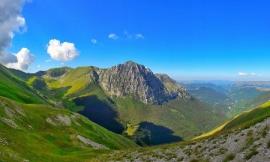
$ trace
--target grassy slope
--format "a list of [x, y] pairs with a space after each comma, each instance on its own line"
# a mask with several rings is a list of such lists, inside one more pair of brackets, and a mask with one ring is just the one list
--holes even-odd
[[129, 98], [116, 99], [117, 109], [119, 113], [119, 118], [127, 123], [130, 123], [134, 125], [138, 124], [141, 122], [146, 121], [154, 123], [159, 125], [164, 126], [174, 131], [174, 134], [188, 139], [189, 138], [198, 134], [202, 132], [210, 129], [218, 123], [222, 122], [225, 119], [221, 117], [219, 118], [217, 114], [212, 113], [210, 109], [205, 105], [196, 100], [191, 101], [175, 100], [168, 103], [160, 106], [156, 105], [146, 105], [140, 102], [135, 101]]
[[[59, 109], [43, 105], [28, 104], [28, 105], [15, 102], [5, 98], [0, 97], [0, 151], [1, 149], [0, 159], [6, 161], [23, 161], [23, 159], [27, 159], [31, 161], [81, 161], [85, 159], [89, 159], [96, 156], [100, 153], [107, 152], [104, 150], [96, 150], [91, 147], [84, 144], [77, 139], [76, 136], [80, 135], [105, 146], [111, 149], [120, 149], [133, 147], [137, 146], [134, 143], [121, 136], [111, 132], [90, 121], [84, 117], [64, 109]], [[60, 115], [70, 119], [72, 124], [64, 124], [56, 118]], [[56, 126], [47, 122], [48, 118], [52, 119], [56, 124]]]
[[12, 73], [6, 68], [1, 65], [0, 66], [0, 96], [4, 96], [23, 103], [44, 103], [45, 101], [34, 92], [30, 87], [26, 85], [26, 83], [21, 80]]
[[81, 68], [71, 69], [68, 72], [58, 79], [51, 78], [49, 77], [45, 77], [45, 79], [48, 85], [51, 89], [57, 89], [65, 87], [67, 88], [67, 90], [63, 95], [63, 97], [66, 97], [79, 96], [81, 91], [87, 91], [88, 87], [91, 83], [90, 71], [91, 73], [92, 69], [89, 67], [79, 67]]
[[232, 119], [231, 120], [226, 122], [220, 126], [216, 128], [211, 131], [201, 135], [195, 138], [196, 139], [206, 138], [217, 135], [224, 132], [230, 131], [236, 129], [243, 129], [262, 121], [263, 120], [269, 117], [270, 117], [270, 101], [267, 102], [261, 105], [256, 108], [242, 113], [236, 116]]

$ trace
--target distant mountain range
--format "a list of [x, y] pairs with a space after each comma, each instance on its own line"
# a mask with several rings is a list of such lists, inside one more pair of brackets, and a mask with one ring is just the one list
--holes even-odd
[[229, 118], [234, 116], [246, 110], [248, 110], [261, 104], [269, 100], [270, 98], [270, 82], [248, 81], [234, 82], [230, 81], [226, 82], [208, 82], [206, 81], [202, 82], [196, 81], [198, 82], [189, 82], [181, 83], [187, 90], [190, 94], [200, 100], [216, 107], [220, 111], [226, 113]]

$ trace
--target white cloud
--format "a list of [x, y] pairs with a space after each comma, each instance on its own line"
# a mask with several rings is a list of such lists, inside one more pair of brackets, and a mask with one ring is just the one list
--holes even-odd
[[79, 53], [76, 48], [74, 44], [74, 43], [65, 42], [61, 43], [59, 40], [53, 39], [51, 40], [50, 40], [48, 45], [47, 52], [51, 57], [51, 58], [55, 60], [64, 62], [73, 60], [74, 59], [79, 55]]
[[119, 36], [118, 35], [114, 33], [110, 33], [108, 36], [109, 39], [115, 40], [119, 39]]
[[253, 72], [249, 73], [245, 72], [238, 72], [238, 75], [244, 77], [252, 76], [256, 76], [257, 74]]
[[[136, 39], [135, 40], [139, 39], [143, 39], [145, 38], [143, 34], [139, 33], [136, 34], [130, 33], [126, 30], [123, 32], [123, 35], [121, 35], [121, 38], [128, 40], [132, 40]], [[114, 33], [110, 33], [108, 36], [109, 39], [116, 40], [120, 38], [120, 36], [118, 36], [118, 35]]]
[[30, 53], [29, 49], [25, 48], [22, 48], [16, 55], [12, 55], [16, 58], [16, 61], [14, 62], [5, 64], [6, 67], [15, 69], [20, 70], [26, 71], [33, 62], [34, 60], [34, 56]]
[[135, 39], [144, 39], [144, 35], [139, 33], [140, 34], [135, 34]]
[[92, 40], [91, 38], [91, 43], [93, 44], [97, 44], [99, 42], [97, 40], [93, 38]]
[[22, 30], [25, 29], [25, 25], [26, 23], [24, 18], [21, 14], [21, 11], [25, 0], [12, 0], [12, 2], [9, 0], [0, 0], [0, 63], [4, 65], [10, 64], [12, 63], [16, 64], [20, 60], [16, 60], [19, 59], [14, 55], [6, 51], [7, 48], [10, 47], [11, 43], [12, 40], [15, 35], [16, 32], [24, 31]]

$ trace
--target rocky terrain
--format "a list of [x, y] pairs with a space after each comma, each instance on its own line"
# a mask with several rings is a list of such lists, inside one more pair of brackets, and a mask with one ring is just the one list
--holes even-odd
[[166, 75], [156, 75], [148, 68], [144, 66], [131, 61], [126, 62], [113, 67], [112, 68], [100, 70], [99, 75], [99, 82], [101, 86], [104, 90], [106, 92], [110, 95], [119, 97], [124, 96], [131, 96], [138, 100], [142, 101], [143, 103], [152, 104], [161, 104], [170, 100], [178, 97], [183, 98], [189, 98], [188, 94], [184, 88], [176, 84], [177, 83]]
[[163, 162], [168, 161], [174, 162], [178, 161], [191, 162], [225, 162], [229, 161], [240, 162], [263, 162], [270, 161], [270, 118], [268, 118], [263, 121], [256, 124], [246, 129], [230, 131], [221, 135], [197, 141], [190, 142], [189, 144], [179, 144], [169, 145], [158, 148], [136, 150], [126, 152], [120, 151], [115, 152], [106, 157], [110, 161], [134, 161], [138, 162], [149, 161]]

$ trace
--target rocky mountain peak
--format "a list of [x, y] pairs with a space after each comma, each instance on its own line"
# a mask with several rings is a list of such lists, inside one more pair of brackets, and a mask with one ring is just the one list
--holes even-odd
[[125, 62], [127, 63], [117, 65], [105, 70], [102, 70], [99, 75], [99, 82], [101, 86], [109, 95], [119, 97], [126, 96], [130, 96], [145, 103], [156, 104], [161, 104], [175, 98], [179, 97], [184, 98], [188, 98], [189, 96], [185, 90], [170, 79], [171, 82], [168, 81], [164, 82], [149, 69], [142, 65], [136, 63], [132, 61]]

